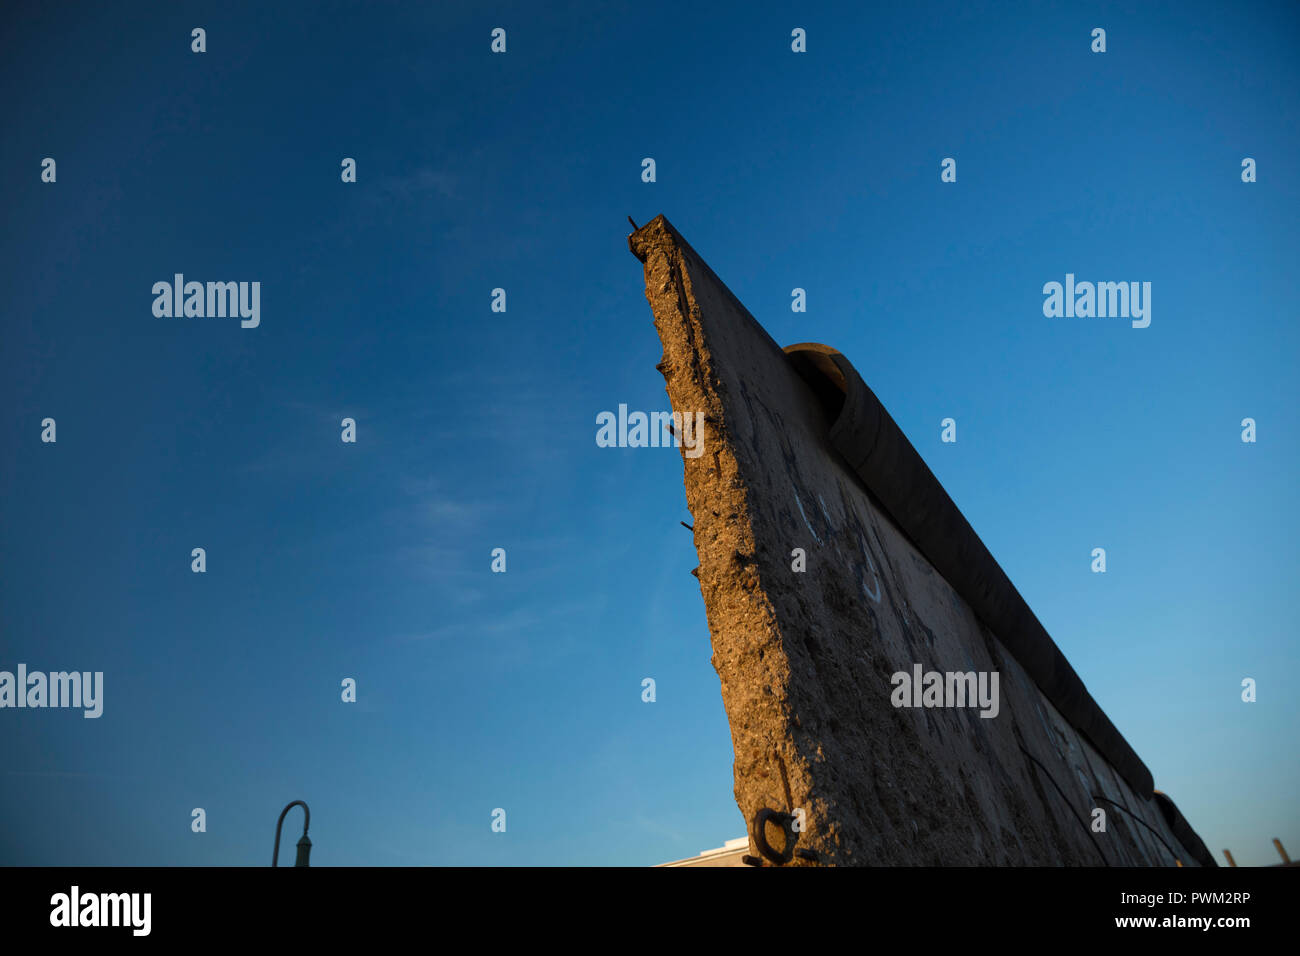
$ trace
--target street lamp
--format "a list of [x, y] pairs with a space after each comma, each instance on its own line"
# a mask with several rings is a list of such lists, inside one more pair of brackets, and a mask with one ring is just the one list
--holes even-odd
[[308, 867], [310, 851], [312, 845], [307, 833], [310, 822], [310, 811], [306, 803], [300, 799], [288, 804], [281, 812], [276, 827], [272, 866], [277, 868], [282, 825], [285, 817], [289, 810], [295, 806], [302, 806], [305, 814], [303, 834], [297, 844], [297, 855], [295, 866], [300, 867]]

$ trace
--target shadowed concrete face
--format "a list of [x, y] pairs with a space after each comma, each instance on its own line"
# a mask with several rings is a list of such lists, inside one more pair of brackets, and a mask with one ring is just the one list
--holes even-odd
[[644, 264], [646, 292], [664, 349], [661, 371], [675, 412], [703, 415], [702, 454], [683, 458], [704, 602], [735, 753], [735, 793], [756, 853], [767, 843], [769, 860], [781, 857], [799, 817], [789, 865], [844, 864], [1214, 865], [1212, 858], [1168, 798], [1153, 798], [1150, 773], [1100, 709], [960, 513], [846, 359], [823, 345], [794, 346], [785, 354], [662, 215], [629, 236], [630, 249]]

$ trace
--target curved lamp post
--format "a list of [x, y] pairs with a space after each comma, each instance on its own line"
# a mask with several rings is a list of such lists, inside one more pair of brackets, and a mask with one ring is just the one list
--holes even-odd
[[297, 855], [295, 866], [300, 867], [308, 867], [310, 851], [312, 845], [307, 833], [310, 821], [310, 812], [306, 803], [300, 799], [288, 804], [282, 811], [277, 822], [272, 867], [278, 867], [278, 854], [280, 843], [282, 824], [287, 813], [293, 806], [302, 806], [305, 814], [303, 834], [297, 844]]

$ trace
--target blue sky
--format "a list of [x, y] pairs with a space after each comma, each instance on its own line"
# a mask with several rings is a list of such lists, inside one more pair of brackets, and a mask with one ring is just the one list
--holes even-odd
[[[1228, 846], [1241, 864], [1273, 863], [1272, 836], [1300, 851], [1297, 448], [1300, 19], [1290, 4], [734, 4], [468, 5], [219, 3], [101, 9], [10, 3], [3, 15], [4, 334], [0, 357], [0, 669], [105, 671], [104, 717], [54, 710], [0, 711], [0, 863], [264, 865], [282, 805], [308, 800], [316, 865], [648, 864], [695, 854], [745, 832], [732, 792], [732, 753], [699, 590], [678, 450], [597, 448], [595, 417], [601, 410], [668, 408], [640, 265], [626, 249], [627, 222], [665, 213], [779, 342], [824, 341], [847, 354], [944, 484], [1101, 704], [1215, 853]], [[191, 279], [261, 281], [261, 323], [153, 317], [151, 286], [179, 271]], [[1043, 317], [1042, 285], [1065, 277], [1152, 282], [1152, 323]], [[940, 443], [939, 421], [957, 419], [959, 442]], [[492, 548], [507, 548], [508, 573], [490, 573]], [[1258, 702], [1240, 702], [1241, 678], [1258, 679]], [[358, 182], [340, 182], [341, 158], [357, 159]], [[790, 52], [792, 28], [807, 29], [808, 53]], [[193, 27], [207, 29], [207, 53], [189, 52]], [[58, 443], [40, 442], [42, 418], [56, 418]], [[808, 313], [790, 311], [793, 287], [808, 290]], [[341, 418], [356, 419], [358, 442], [340, 442]], [[208, 572], [190, 573], [193, 547], [206, 548]], [[496, 26], [507, 29], [507, 54], [488, 51]], [[1107, 548], [1107, 574], [1088, 570], [1096, 546]], [[1239, 440], [1245, 416], [1258, 420], [1258, 443]], [[340, 702], [342, 678], [358, 681], [358, 702]], [[1245, 156], [1258, 161], [1258, 183], [1240, 182]], [[959, 180], [941, 184], [940, 160], [952, 156]], [[1107, 53], [1089, 51], [1095, 26], [1107, 29]], [[192, 808], [206, 809], [207, 833], [190, 832]], [[39, 181], [45, 156], [57, 160], [57, 183]], [[489, 310], [494, 287], [507, 289], [507, 312]], [[495, 807], [507, 809], [507, 833], [490, 832]], [[656, 159], [657, 182], [641, 182], [642, 158]], [[657, 702], [640, 701], [645, 676], [657, 680]]]

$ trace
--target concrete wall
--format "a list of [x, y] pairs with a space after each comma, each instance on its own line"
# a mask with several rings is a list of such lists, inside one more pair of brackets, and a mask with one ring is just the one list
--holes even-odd
[[[1174, 813], [1183, 842], [1139, 771], [1129, 767], [1127, 780], [1078, 727], [1081, 702], [1073, 697], [1063, 705], [1076, 719], [1068, 721], [1002, 641], [916, 545], [832, 443], [826, 405], [773, 340], [662, 216], [631, 234], [628, 245], [644, 265], [646, 293], [664, 349], [661, 369], [674, 410], [705, 415], [704, 454], [682, 458], [700, 565], [698, 573], [735, 752], [735, 797], [750, 827], [751, 852], [760, 856], [754, 822], [761, 809], [804, 816], [789, 865], [843, 864], [862, 865], [1161, 865], [1213, 863], [1192, 830]], [[894, 707], [891, 674], [924, 671], [998, 673], [998, 713], [987, 718], [971, 707]], [[788, 840], [777, 823], [762, 828], [775, 855]], [[1092, 832], [1093, 808], [1106, 810], [1106, 832]], [[795, 548], [806, 551], [806, 572], [792, 570]], [[1113, 755], [1124, 748], [1108, 740], [1102, 746]]]

